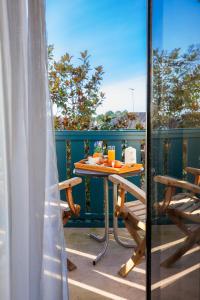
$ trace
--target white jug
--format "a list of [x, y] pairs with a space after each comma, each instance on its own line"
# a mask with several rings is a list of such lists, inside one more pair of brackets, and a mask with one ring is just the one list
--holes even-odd
[[132, 164], [136, 163], [136, 149], [132, 147], [129, 147], [125, 149], [125, 164]]

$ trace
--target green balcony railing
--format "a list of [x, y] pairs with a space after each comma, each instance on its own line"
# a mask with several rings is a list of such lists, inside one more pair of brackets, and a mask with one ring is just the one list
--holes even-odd
[[[144, 161], [144, 151], [145, 131], [129, 130], [121, 130], [119, 131], [56, 131], [56, 140], [57, 160], [59, 176], [60, 181], [64, 180], [73, 176], [74, 163], [80, 160], [88, 155], [93, 153], [95, 141], [104, 141], [105, 148], [109, 145], [115, 145], [116, 149], [116, 159], [123, 160], [123, 150], [128, 146], [132, 146], [137, 149], [137, 162]], [[161, 130], [152, 132], [152, 139], [153, 155], [152, 160], [154, 164], [152, 167], [152, 185], [154, 189], [153, 176], [159, 174], [163, 175], [165, 174], [179, 178], [184, 178], [190, 181], [194, 180], [191, 176], [187, 176], [184, 172], [185, 166], [190, 166], [200, 168], [200, 129], [172, 129], [170, 130]], [[103, 186], [102, 179], [84, 179], [82, 184], [74, 188], [74, 196], [75, 202], [81, 205], [81, 213], [79, 219], [72, 219], [69, 226], [90, 227], [98, 227], [103, 226]], [[163, 191], [162, 187], [156, 187], [159, 188], [159, 193], [155, 193], [161, 200]], [[140, 186], [140, 178], [136, 177], [130, 180]], [[112, 190], [110, 185], [110, 199], [112, 199]], [[110, 201], [110, 210], [112, 213], [112, 201]], [[62, 193], [62, 199], [66, 196]]]

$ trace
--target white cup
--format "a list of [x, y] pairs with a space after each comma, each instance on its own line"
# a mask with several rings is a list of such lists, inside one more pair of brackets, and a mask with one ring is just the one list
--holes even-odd
[[88, 159], [88, 163], [92, 165], [96, 164], [95, 158], [94, 158], [91, 156], [89, 156]]

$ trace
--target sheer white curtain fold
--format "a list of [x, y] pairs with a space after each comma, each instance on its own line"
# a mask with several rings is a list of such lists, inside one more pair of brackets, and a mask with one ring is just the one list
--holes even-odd
[[40, 0], [0, 0], [0, 138], [0, 269], [0, 299], [11, 300], [52, 300], [67, 299], [66, 264], [63, 230], [60, 217], [59, 194], [57, 186], [58, 180], [52, 122], [51, 105], [48, 92], [45, 16], [44, 2]]

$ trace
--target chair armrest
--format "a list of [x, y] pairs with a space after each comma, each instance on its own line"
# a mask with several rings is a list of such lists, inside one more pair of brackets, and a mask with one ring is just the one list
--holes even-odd
[[134, 196], [143, 203], [146, 204], [146, 193], [134, 184], [129, 181], [126, 179], [118, 175], [111, 175], [107, 178], [109, 178], [109, 180], [115, 184], [120, 185], [120, 187], [124, 190], [128, 192]]
[[70, 209], [68, 203], [68, 202], [61, 200], [60, 201], [60, 206], [63, 211], [70, 211]]
[[67, 202], [69, 206], [71, 212], [75, 215], [79, 215], [80, 211], [80, 206], [75, 204], [74, 203], [72, 193], [72, 187], [73, 187], [81, 183], [82, 181], [82, 179], [78, 177], [74, 177], [59, 183], [58, 185], [59, 189], [60, 190], [64, 190], [64, 188], [66, 192], [66, 196]]
[[200, 169], [191, 167], [187, 167], [185, 168], [186, 172], [191, 173], [191, 174], [197, 176], [195, 175], [200, 175]]
[[154, 181], [165, 185], [168, 186], [180, 188], [188, 190], [194, 193], [200, 194], [200, 187], [194, 184], [189, 183], [189, 182], [173, 178], [168, 176], [163, 176], [159, 175], [154, 177]]
[[61, 190], [66, 189], [77, 185], [81, 183], [82, 181], [82, 179], [78, 177], [74, 177], [59, 183], [58, 186], [60, 191]]

